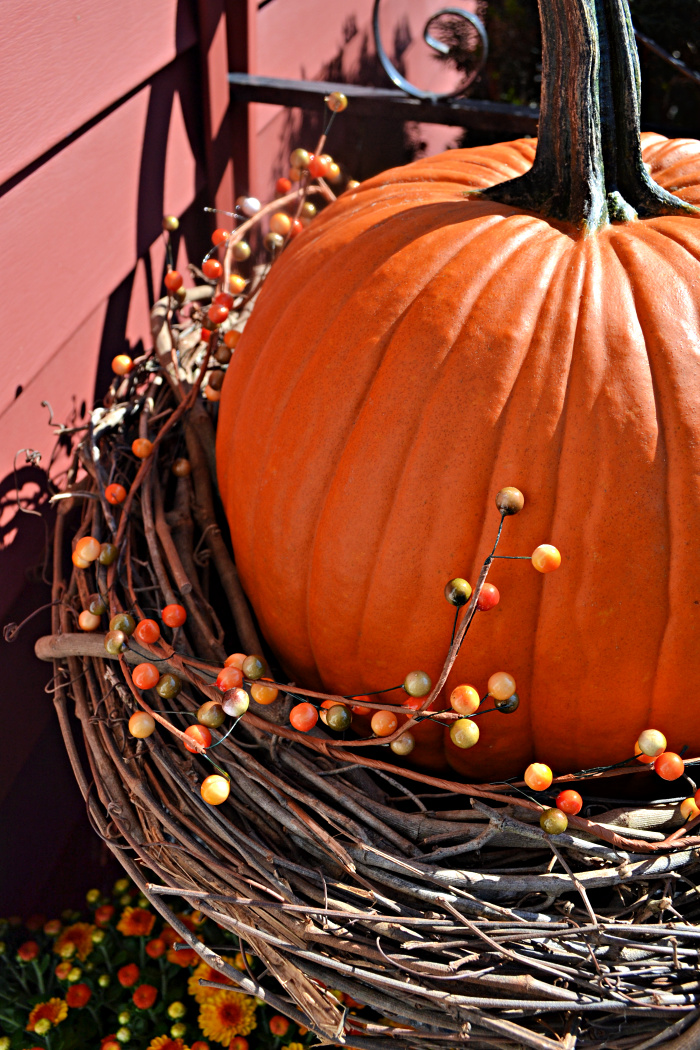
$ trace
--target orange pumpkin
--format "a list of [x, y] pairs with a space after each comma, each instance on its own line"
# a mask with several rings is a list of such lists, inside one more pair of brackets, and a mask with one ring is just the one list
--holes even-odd
[[[599, 121], [597, 141], [582, 116], [606, 109], [592, 98], [584, 60], [574, 48], [576, 3], [565, 0], [565, 32], [544, 24], [546, 79], [534, 178], [509, 183], [532, 168], [537, 142], [530, 140], [449, 152], [383, 173], [342, 196], [288, 249], [273, 270], [229, 367], [221, 402], [217, 452], [219, 480], [241, 578], [268, 641], [293, 681], [343, 694], [360, 694], [395, 685], [417, 667], [437, 678], [449, 642], [454, 610], [443, 598], [444, 583], [457, 575], [474, 582], [500, 521], [493, 497], [506, 484], [525, 493], [525, 510], [506, 522], [500, 553], [529, 555], [539, 543], [553, 542], [564, 554], [561, 570], [544, 578], [527, 562], [496, 561], [489, 577], [502, 594], [498, 608], [477, 615], [444, 692], [465, 681], [482, 691], [494, 670], [513, 674], [522, 703], [516, 713], [481, 718], [479, 745], [461, 753], [429, 722], [411, 759], [438, 766], [445, 759], [467, 777], [494, 779], [520, 772], [535, 758], [563, 772], [631, 757], [638, 733], [651, 724], [667, 735], [669, 748], [700, 750], [694, 691], [700, 670], [700, 222], [692, 209], [673, 215], [674, 199], [649, 186], [629, 112], [635, 88], [612, 78], [618, 132]], [[700, 143], [649, 135], [643, 138], [643, 159], [656, 183], [689, 202], [700, 202]], [[617, 182], [599, 158], [617, 134]], [[621, 196], [649, 217], [635, 220]], [[568, 158], [565, 143], [587, 155]]]

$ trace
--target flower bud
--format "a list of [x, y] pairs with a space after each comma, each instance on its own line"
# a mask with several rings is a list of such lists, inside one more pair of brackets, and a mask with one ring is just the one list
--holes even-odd
[[119, 1042], [123, 1043], [127, 1043], [131, 1038], [131, 1030], [127, 1027], [120, 1027], [116, 1033], [116, 1038]]
[[110, 975], [106, 973], [102, 973], [98, 978], [98, 985], [103, 988], [109, 987], [111, 980]]
[[187, 1026], [184, 1024], [179, 1022], [171, 1026], [170, 1033], [174, 1039], [181, 1038], [184, 1036], [187, 1030]]
[[82, 969], [79, 967], [72, 967], [67, 975], [67, 979], [70, 983], [74, 983], [80, 980], [82, 973]]
[[128, 1010], [124, 1010], [119, 1013], [117, 1020], [118, 1019], [119, 1024], [123, 1026], [128, 1024], [130, 1020], [131, 1015]]
[[186, 1012], [186, 1006], [180, 1001], [174, 1001], [169, 1004], [167, 1011], [168, 1016], [173, 1019], [178, 1019], [184, 1016]]
[[51, 1027], [51, 1021], [47, 1018], [41, 1018], [37, 1020], [34, 1026], [34, 1030], [36, 1034], [41, 1036], [46, 1035], [49, 1031]]

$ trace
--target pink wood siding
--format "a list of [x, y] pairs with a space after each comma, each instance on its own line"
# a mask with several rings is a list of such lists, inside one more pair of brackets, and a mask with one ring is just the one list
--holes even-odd
[[[227, 80], [227, 36], [223, 0], [102, 0], [80, 5], [62, 0], [11, 1], [3, 6], [3, 33], [0, 42], [0, 260], [3, 277], [0, 318], [3, 376], [0, 397], [0, 622], [19, 621], [48, 598], [39, 580], [45, 530], [40, 520], [18, 512], [13, 471], [14, 452], [28, 447], [42, 452], [42, 466], [47, 466], [55, 438], [41, 400], [50, 401], [56, 422], [79, 423], [109, 381], [109, 360], [117, 353], [150, 345], [149, 305], [159, 293], [166, 260], [160, 222], [165, 211], [181, 217], [178, 266], [203, 257], [210, 227], [201, 207], [215, 201], [230, 208], [233, 196]], [[42, 613], [11, 646], [0, 642], [0, 706], [5, 721], [21, 731], [0, 737], [0, 894], [4, 913], [77, 904], [86, 879], [99, 878], [98, 860], [105, 850], [89, 828], [59, 735], [50, 696], [42, 692], [51, 671], [33, 660], [33, 640], [48, 629], [48, 616]], [[45, 477], [21, 455], [17, 459], [20, 494], [27, 506], [46, 504]]]

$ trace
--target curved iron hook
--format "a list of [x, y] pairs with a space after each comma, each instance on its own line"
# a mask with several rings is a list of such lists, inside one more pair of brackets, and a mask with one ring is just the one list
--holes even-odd
[[458, 97], [463, 94], [481, 72], [488, 58], [488, 36], [483, 23], [478, 16], [465, 9], [457, 7], [446, 7], [439, 10], [428, 19], [423, 30], [423, 39], [432, 49], [443, 55], [449, 54], [449, 47], [430, 34], [430, 28], [433, 22], [443, 15], [454, 15], [462, 18], [475, 28], [481, 45], [481, 54], [478, 62], [465, 83], [457, 91], [441, 94], [423, 91], [408, 81], [398, 70], [389, 57], [382, 44], [379, 25], [379, 8], [381, 0], [374, 0], [372, 20], [376, 52], [385, 71], [393, 83], [411, 97], [437, 102], [448, 101]]

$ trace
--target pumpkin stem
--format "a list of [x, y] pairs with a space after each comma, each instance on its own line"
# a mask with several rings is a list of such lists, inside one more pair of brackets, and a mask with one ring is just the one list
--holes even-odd
[[643, 163], [640, 136], [640, 77], [638, 57], [627, 0], [539, 0], [543, 45], [541, 109], [536, 157], [529, 173], [482, 191], [481, 196], [572, 224], [588, 234], [610, 223], [663, 214], [700, 214], [700, 210], [662, 189], [652, 180]]

